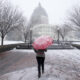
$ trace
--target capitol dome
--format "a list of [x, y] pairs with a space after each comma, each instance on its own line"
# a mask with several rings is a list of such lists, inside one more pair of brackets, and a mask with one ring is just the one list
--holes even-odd
[[32, 27], [39, 24], [48, 24], [48, 16], [45, 10], [41, 5], [40, 2], [38, 6], [38, 7], [34, 9], [33, 13], [32, 14], [30, 21], [30, 23]]

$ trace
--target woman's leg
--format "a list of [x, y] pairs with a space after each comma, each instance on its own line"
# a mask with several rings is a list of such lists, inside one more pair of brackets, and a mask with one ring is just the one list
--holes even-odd
[[42, 57], [42, 73], [44, 73], [44, 63], [45, 57]]
[[41, 75], [41, 68], [40, 70], [41, 62], [41, 58], [40, 57], [36, 57], [38, 65], [38, 76], [40, 79]]

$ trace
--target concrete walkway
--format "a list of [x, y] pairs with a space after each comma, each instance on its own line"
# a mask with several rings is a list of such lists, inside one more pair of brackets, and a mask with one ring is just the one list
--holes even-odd
[[21, 50], [13, 50], [1, 53], [0, 54], [0, 75], [1, 75], [11, 72], [18, 70], [25, 69], [23, 68], [31, 67], [36, 65], [36, 61], [35, 54], [33, 51], [23, 50], [25, 49]]
[[[77, 49], [73, 49], [71, 50], [48, 50], [46, 54], [45, 67], [45, 72], [39, 80], [80, 80], [80, 51]], [[11, 50], [13, 51], [6, 52], [6, 54], [4, 53], [0, 54], [0, 63], [3, 67], [0, 66], [0, 72], [1, 76], [0, 75], [0, 80], [38, 80], [37, 73], [37, 68], [35, 54], [33, 50]], [[3, 73], [1, 73], [2, 70]], [[4, 66], [4, 70], [3, 68]]]

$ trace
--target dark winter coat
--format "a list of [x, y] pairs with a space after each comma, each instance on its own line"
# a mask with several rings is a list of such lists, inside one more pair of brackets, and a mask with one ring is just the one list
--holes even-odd
[[45, 53], [43, 53], [47, 50], [35, 50], [34, 48], [34, 50], [36, 53], [36, 57], [45, 57]]

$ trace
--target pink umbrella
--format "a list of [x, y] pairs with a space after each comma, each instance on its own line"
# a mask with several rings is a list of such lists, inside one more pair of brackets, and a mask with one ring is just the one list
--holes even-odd
[[33, 42], [33, 44], [32, 45], [34, 49], [38, 50], [39, 49], [45, 49], [53, 43], [53, 39], [51, 37], [47, 36], [42, 36], [38, 38]]

